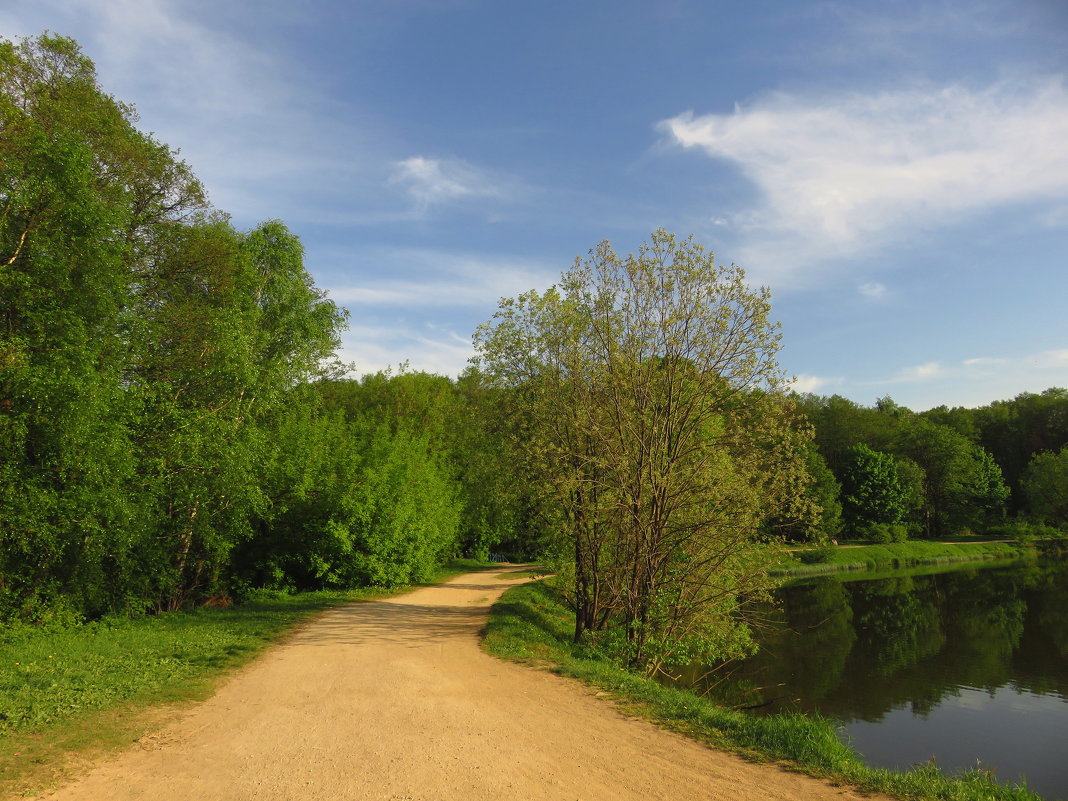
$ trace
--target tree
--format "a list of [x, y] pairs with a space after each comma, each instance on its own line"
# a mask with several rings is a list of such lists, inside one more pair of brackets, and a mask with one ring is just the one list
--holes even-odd
[[562, 276], [560, 286], [503, 300], [495, 317], [475, 333], [479, 367], [497, 385], [515, 390], [530, 429], [529, 455], [560, 515], [558, 523], [570, 555], [576, 642], [589, 635], [617, 648], [632, 666], [654, 668], [665, 659], [710, 658], [737, 651], [746, 641], [746, 630], [738, 622], [739, 599], [766, 587], [765, 561], [756, 542], [759, 525], [768, 516], [813, 513], [802, 494], [808, 480], [801, 451], [804, 439], [796, 429], [775, 358], [780, 335], [769, 319], [769, 291], [748, 289], [739, 267], [722, 267], [691, 238], [681, 241], [661, 229], [634, 255], [620, 258], [606, 241]]
[[[807, 471], [811, 480], [804, 492], [808, 499], [819, 512], [817, 516], [805, 519], [788, 521], [776, 526], [787, 539], [793, 541], [811, 541], [825, 543], [839, 536], [843, 526], [841, 496], [841, 485], [813, 443], [805, 448], [804, 456]], [[780, 521], [769, 521], [773, 526]]]
[[161, 216], [174, 217], [203, 201], [199, 186], [166, 148], [134, 129], [134, 112], [101, 91], [92, 64], [70, 39], [47, 35], [18, 43], [0, 42], [0, 613], [35, 617], [35, 608], [64, 598], [78, 611], [93, 614], [127, 606], [137, 593], [140, 548], [147, 539], [145, 503], [135, 490], [138, 467], [133, 456], [139, 393], [129, 390], [127, 360], [138, 311], [131, 298], [145, 225]]
[[843, 513], [854, 532], [862, 532], [868, 527], [881, 524], [892, 525], [902, 523], [908, 511], [908, 500], [907, 491], [902, 485], [893, 455], [873, 450], [866, 445], [860, 443], [847, 450], [844, 468], [841, 474]]
[[169, 148], [137, 130], [132, 108], [114, 100], [98, 87], [93, 66], [71, 39], [46, 35], [16, 44], [0, 41], [0, 617], [36, 618], [50, 606], [86, 614], [179, 606], [226, 589], [230, 553], [273, 511], [261, 479], [275, 452], [277, 413], [295, 385], [317, 376], [334, 348], [345, 315], [310, 282], [298, 240], [276, 221], [243, 235], [206, 204], [199, 182]]
[[1032, 459], [1023, 476], [1021, 482], [1024, 494], [1027, 500], [1027, 509], [1037, 519], [1062, 527], [1068, 524], [1068, 446], [1056, 452], [1048, 451], [1039, 453]]
[[878, 451], [888, 451], [902, 422], [910, 417], [911, 411], [899, 406], [887, 396], [877, 400], [875, 408], [868, 408], [838, 395], [823, 397], [807, 394], [800, 396], [799, 401], [810, 424], [814, 426], [816, 444], [831, 470], [838, 474], [847, 458], [849, 449], [858, 444], [864, 444]]
[[1019, 483], [1033, 456], [1044, 451], [1055, 452], [1068, 445], [1068, 389], [1053, 387], [1039, 394], [1022, 393], [1012, 400], [995, 402], [976, 411], [981, 445], [993, 455], [1013, 493], [1012, 509], [1019, 512], [1026, 503]]
[[989, 453], [953, 429], [916, 416], [900, 433], [894, 448], [897, 452], [910, 458], [920, 466], [924, 475], [924, 503], [922, 514], [925, 536], [932, 537], [954, 534], [961, 530], [977, 528], [997, 520], [1002, 511], [1009, 492], [1003, 481], [1000, 469]]

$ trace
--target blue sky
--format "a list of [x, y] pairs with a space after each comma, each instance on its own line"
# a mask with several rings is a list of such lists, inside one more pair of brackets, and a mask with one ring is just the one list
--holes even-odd
[[785, 327], [781, 363], [802, 390], [843, 395], [868, 405], [885, 394], [916, 410], [942, 404], [971, 406], [1068, 383], [1068, 8], [1062, 0], [995, 2], [788, 2], [393, 0], [0, 0], [0, 34], [12, 37], [52, 31], [76, 38], [97, 66], [104, 89], [137, 106], [143, 128], [179, 151], [241, 229], [278, 217], [303, 238], [314, 279], [352, 313], [343, 353], [363, 373], [398, 364], [453, 375], [464, 368], [474, 327], [493, 315], [498, 298], [547, 285], [603, 238], [621, 252], [633, 251], [657, 227], [690, 234], [773, 291], [774, 314]]

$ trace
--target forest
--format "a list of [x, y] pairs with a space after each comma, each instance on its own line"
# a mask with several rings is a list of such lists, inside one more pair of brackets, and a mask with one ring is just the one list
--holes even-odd
[[[293, 591], [333, 587], [396, 586], [423, 580], [452, 556], [571, 559], [579, 634], [617, 615], [635, 665], [657, 650], [654, 638], [702, 633], [703, 622], [680, 611], [714, 598], [679, 595], [656, 628], [657, 598], [728, 573], [741, 588], [752, 566], [740, 557], [749, 541], [938, 538], [969, 532], [1017, 537], [1059, 535], [1068, 528], [1068, 390], [1052, 389], [972, 409], [943, 407], [915, 414], [884, 397], [868, 407], [837, 396], [795, 395], [777, 372], [767, 296], [747, 292], [741, 274], [713, 271], [699, 247], [657, 232], [646, 261], [622, 261], [605, 248], [581, 271], [566, 274], [560, 293], [520, 298], [475, 337], [482, 359], [456, 379], [402, 369], [355, 378], [335, 356], [347, 316], [308, 275], [299, 238], [278, 220], [241, 232], [209, 202], [191, 170], [168, 146], [138, 130], [136, 112], [101, 89], [92, 64], [70, 39], [48, 35], [0, 49], [0, 621], [70, 621], [239, 601], [257, 587]], [[688, 280], [713, 289], [688, 299], [689, 318], [707, 326], [714, 345], [718, 323], [701, 310], [728, 308], [769, 361], [721, 359], [718, 350], [681, 347], [667, 333], [649, 356], [647, 343], [625, 339], [598, 363], [584, 344], [607, 332], [575, 312], [579, 298], [625, 298], [612, 307], [628, 317], [610, 330], [637, 331], [659, 277], [640, 271], [649, 264], [672, 265], [672, 299], [684, 298]], [[531, 321], [568, 336], [538, 342], [545, 358], [536, 370], [508, 369], [514, 354], [534, 352], [519, 336]], [[730, 550], [689, 551], [693, 532], [714, 530], [730, 538]], [[639, 560], [666, 564], [659, 583], [633, 593]], [[643, 440], [620, 420], [656, 422]], [[639, 539], [656, 550], [624, 553], [620, 548]], [[634, 443], [666, 455], [649, 465]], [[663, 499], [696, 497], [701, 502], [664, 507]], [[718, 596], [720, 623], [733, 607]], [[638, 539], [609, 537], [612, 526]]]

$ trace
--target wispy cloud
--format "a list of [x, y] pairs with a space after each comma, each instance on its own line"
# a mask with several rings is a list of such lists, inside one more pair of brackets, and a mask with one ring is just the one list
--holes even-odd
[[831, 384], [839, 382], [842, 379], [834, 379], [803, 374], [794, 377], [789, 388], [799, 393], [813, 393]]
[[1064, 204], [1046, 210], [1039, 215], [1039, 221], [1043, 226], [1051, 228], [1068, 228], [1068, 204]]
[[456, 159], [442, 160], [420, 156], [413, 156], [396, 163], [388, 182], [403, 189], [411, 198], [419, 209], [425, 210], [433, 206], [456, 200], [478, 197], [501, 197], [502, 191], [492, 183], [486, 175], [470, 165]]
[[182, 154], [206, 185], [213, 203], [233, 215], [242, 226], [273, 216], [297, 222], [356, 193], [356, 186], [380, 185], [383, 159], [380, 132], [352, 121], [359, 116], [355, 107], [342, 107], [275, 36], [249, 37], [246, 29], [223, 23], [220, 14], [197, 3], [178, 0], [36, 0], [7, 13], [10, 34], [35, 35], [47, 28], [76, 38], [96, 64], [102, 86], [121, 100], [137, 105], [142, 127]]
[[902, 370], [895, 376], [880, 383], [893, 383], [927, 381], [943, 376], [944, 370], [939, 362], [934, 361], [923, 364], [906, 368]]
[[1032, 353], [1016, 354], [1008, 356], [981, 356], [950, 363], [933, 361], [903, 369], [890, 378], [857, 383], [845, 382], [849, 389], [898, 385], [894, 392], [895, 398], [918, 410], [944, 404], [952, 405], [979, 406], [1000, 399], [1008, 399], [1023, 391], [1038, 392], [1055, 385], [1065, 386], [1065, 370], [1068, 366], [1068, 349], [1053, 349]]
[[1068, 349], [1055, 349], [1041, 352], [1032, 356], [1027, 359], [1028, 363], [1039, 368], [1045, 368], [1068, 367]]
[[1068, 198], [1068, 96], [1062, 76], [1024, 82], [1005, 82], [979, 89], [957, 86], [864, 94], [855, 93], [821, 96], [770, 94], [728, 114], [695, 115], [691, 110], [657, 124], [670, 143], [737, 164], [762, 192], [763, 206], [739, 211], [734, 224], [762, 244], [752, 249], [757, 256], [790, 251], [798, 268], [813, 260], [849, 256], [888, 245], [904, 227], [929, 228], [954, 221], [968, 214], [1011, 203]]
[[[330, 297], [340, 303], [351, 306], [422, 308], [433, 307], [458, 308], [478, 308], [490, 314], [500, 298], [514, 296], [531, 289], [543, 290], [558, 279], [559, 271], [538, 261], [518, 259], [509, 255], [471, 254], [409, 248], [375, 250], [360, 257], [362, 261], [376, 265], [375, 277], [365, 279], [360, 282], [330, 288]], [[425, 280], [383, 277], [394, 275], [429, 275], [434, 277]]]
[[863, 295], [870, 298], [879, 298], [885, 296], [887, 292], [887, 288], [884, 284], [875, 282], [861, 284], [858, 288], [858, 291]]
[[988, 357], [978, 357], [964, 360], [962, 364], [967, 367], [982, 367], [995, 366], [1005, 364], [1007, 360], [1002, 358]]
[[464, 370], [474, 351], [471, 341], [451, 330], [427, 324], [417, 329], [395, 326], [355, 326], [344, 336], [340, 355], [343, 361], [354, 363], [356, 375], [397, 368], [406, 363], [410, 369], [455, 377]]

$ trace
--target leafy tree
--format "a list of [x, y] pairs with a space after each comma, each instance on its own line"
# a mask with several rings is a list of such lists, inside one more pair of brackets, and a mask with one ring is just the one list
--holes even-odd
[[58, 604], [92, 615], [118, 609], [172, 608], [225, 589], [231, 551], [272, 511], [261, 481], [264, 466], [274, 457], [274, 416], [295, 385], [313, 378], [336, 345], [343, 314], [314, 285], [304, 269], [299, 241], [278, 222], [241, 235], [207, 206], [199, 183], [168, 148], [136, 130], [133, 110], [111, 98], [98, 87], [93, 66], [72, 40], [47, 35], [17, 44], [0, 42], [0, 398], [0, 615], [38, 616], [38, 609]]
[[843, 513], [851, 529], [857, 533], [874, 524], [897, 524], [903, 521], [908, 511], [908, 492], [902, 484], [897, 465], [892, 455], [874, 450], [861, 443], [848, 450], [843, 470], [841, 474]]
[[911, 420], [898, 437], [897, 450], [915, 461], [924, 470], [924, 487], [923, 528], [927, 537], [945, 536], [965, 529], [981, 527], [998, 519], [1002, 512], [1008, 493], [997, 464], [987, 452], [951, 428], [918, 417]]
[[[94, 614], [127, 604], [139, 546], [146, 535], [142, 503], [129, 489], [138, 469], [131, 453], [132, 426], [136, 417], [136, 395], [124, 387], [124, 364], [134, 312], [129, 301], [133, 262], [143, 215], [134, 201], [165, 149], [134, 130], [132, 110], [112, 100], [98, 88], [93, 67], [69, 38], [46, 36], [18, 43], [0, 42], [0, 396], [0, 615], [35, 616], [38, 610], [64, 596], [79, 611]], [[172, 171], [182, 202], [195, 202], [200, 190], [176, 165]]]
[[1027, 509], [1031, 515], [1040, 520], [1063, 527], [1068, 525], [1068, 446], [1056, 452], [1047, 451], [1037, 454], [1031, 461], [1021, 480], [1021, 485], [1028, 504]]
[[1022, 393], [1012, 400], [996, 402], [975, 411], [980, 433], [980, 444], [993, 456], [1003, 473], [1005, 481], [1013, 492], [1012, 510], [1021, 511], [1026, 501], [1021, 489], [1021, 479], [1035, 454], [1045, 451], [1057, 451], [1068, 445], [1068, 390], [1061, 388], [1050, 388], [1039, 394]]
[[503, 300], [495, 317], [475, 333], [480, 367], [497, 385], [515, 391], [531, 431], [529, 457], [561, 515], [560, 525], [570, 556], [577, 641], [589, 634], [615, 646], [633, 666], [650, 667], [669, 657], [678, 661], [738, 651], [747, 638], [737, 619], [739, 597], [765, 588], [764, 562], [754, 541], [761, 519], [806, 505], [802, 492], [808, 479], [775, 358], [780, 335], [769, 321], [769, 292], [748, 289], [741, 269], [721, 267], [691, 239], [681, 241], [661, 230], [635, 255], [619, 258], [606, 241], [563, 276], [560, 286]]
[[888, 451], [903, 421], [908, 419], [912, 412], [894, 403], [889, 397], [878, 399], [875, 408], [869, 408], [840, 396], [821, 397], [812, 395], [803, 395], [800, 399], [801, 406], [809, 423], [814, 427], [816, 444], [831, 470], [838, 474], [849, 457], [849, 449], [856, 445], [864, 444], [875, 450]]
[[824, 543], [839, 536], [843, 526], [841, 495], [841, 485], [814, 444], [810, 444], [804, 451], [805, 467], [811, 481], [804, 490], [805, 495], [814, 507], [819, 510], [817, 515], [800, 520], [789, 520], [778, 526], [779, 521], [771, 521], [789, 539], [796, 541], [810, 540]]

